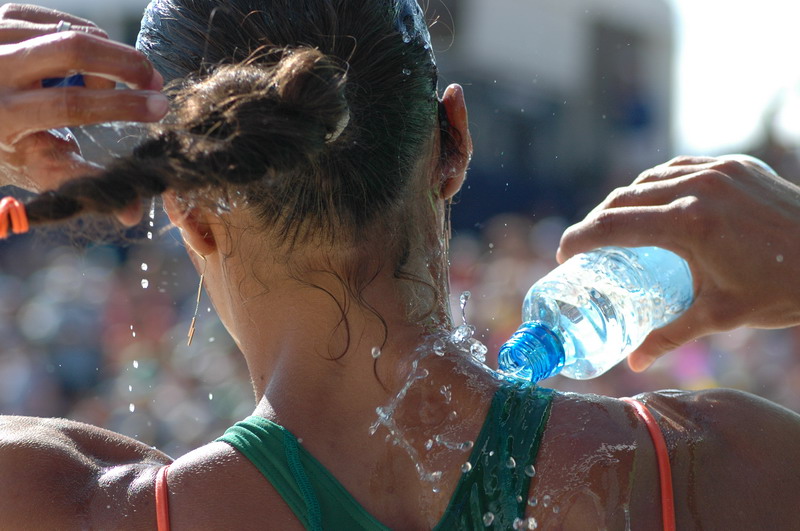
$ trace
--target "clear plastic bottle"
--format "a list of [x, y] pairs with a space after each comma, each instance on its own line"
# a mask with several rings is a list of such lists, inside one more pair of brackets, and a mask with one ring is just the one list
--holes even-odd
[[643, 341], [650, 331], [668, 324], [686, 310], [693, 302], [693, 280], [687, 263], [675, 253], [656, 247], [624, 248], [606, 247], [575, 256], [551, 272], [531, 287], [523, 304], [523, 325], [499, 350], [499, 368], [505, 375], [535, 382], [560, 373], [574, 379], [593, 378], [605, 372], [623, 359]]

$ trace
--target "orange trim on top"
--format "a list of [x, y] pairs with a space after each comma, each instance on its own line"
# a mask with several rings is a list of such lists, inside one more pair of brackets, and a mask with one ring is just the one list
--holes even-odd
[[157, 527], [157, 531], [170, 531], [169, 510], [169, 504], [167, 478], [167, 474], [169, 465], [161, 467], [157, 473], [155, 487], [156, 505]]
[[24, 205], [16, 199], [9, 196], [0, 200], [0, 239], [8, 238], [9, 226], [14, 234], [21, 234], [29, 231], [29, 225]]
[[620, 399], [632, 405], [645, 424], [653, 441], [656, 453], [659, 472], [662, 509], [663, 530], [668, 531], [675, 531], [676, 527], [675, 520], [674, 497], [669, 456], [663, 434], [657, 422], [650, 411], [643, 403], [631, 398], [624, 397]]

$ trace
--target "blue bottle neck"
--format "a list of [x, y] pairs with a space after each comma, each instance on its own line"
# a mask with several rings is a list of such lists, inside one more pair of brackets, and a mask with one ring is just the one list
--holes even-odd
[[565, 352], [562, 342], [551, 328], [539, 321], [528, 321], [523, 324], [500, 349], [499, 356], [499, 368], [505, 375], [515, 378], [533, 382], [537, 382], [558, 374], [564, 366], [565, 360]]

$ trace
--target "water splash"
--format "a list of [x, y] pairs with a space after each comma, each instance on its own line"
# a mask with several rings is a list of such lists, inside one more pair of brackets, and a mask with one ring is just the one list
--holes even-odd
[[445, 341], [438, 337], [433, 344], [432, 349], [435, 355], [442, 357], [445, 355], [446, 347]]
[[428, 482], [436, 482], [440, 480], [442, 475], [442, 471], [431, 471], [426, 469], [419, 454], [410, 441], [404, 436], [403, 431], [397, 424], [394, 417], [395, 411], [415, 382], [428, 378], [429, 370], [419, 367], [419, 361], [415, 360], [412, 364], [412, 370], [403, 387], [389, 405], [376, 408], [377, 419], [369, 428], [370, 435], [374, 435], [381, 426], [388, 430], [387, 441], [405, 450], [411, 459], [421, 480]]
[[531, 517], [526, 519], [516, 518], [512, 526], [513, 530], [533, 530], [538, 528], [538, 523], [534, 517]]

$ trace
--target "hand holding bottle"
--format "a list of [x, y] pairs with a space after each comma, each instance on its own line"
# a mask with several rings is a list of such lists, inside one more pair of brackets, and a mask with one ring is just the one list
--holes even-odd
[[724, 158], [681, 157], [642, 173], [632, 185], [615, 190], [581, 222], [569, 228], [562, 237], [557, 259], [562, 262], [575, 254], [610, 245], [629, 247], [652, 245], [672, 250], [687, 260], [691, 268], [695, 284], [695, 302], [680, 318], [650, 334], [642, 345], [629, 356], [629, 364], [635, 370], [644, 370], [657, 358], [673, 348], [708, 334], [743, 326], [778, 328], [800, 324], [800, 187], [770, 172], [751, 160], [736, 156]]

